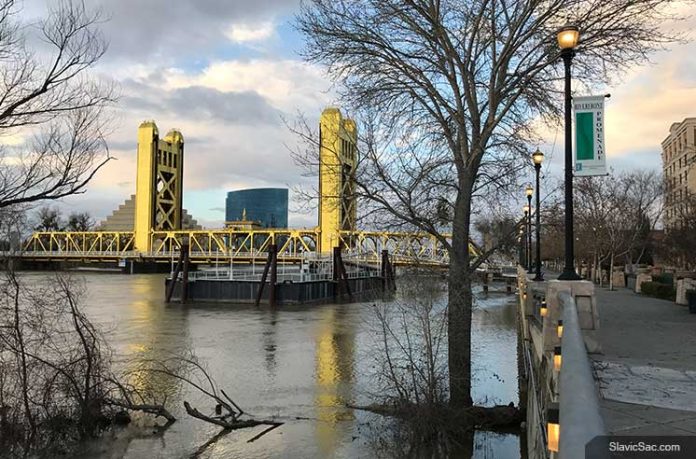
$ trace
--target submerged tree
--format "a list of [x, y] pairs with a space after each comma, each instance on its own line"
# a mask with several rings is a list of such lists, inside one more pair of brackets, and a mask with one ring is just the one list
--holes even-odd
[[[448, 292], [448, 354], [450, 406], [459, 408], [471, 406], [471, 364], [472, 274], [480, 260], [473, 260], [468, 250], [473, 210], [482, 203], [476, 197], [494, 196], [511, 181], [511, 174], [526, 161], [536, 122], [558, 120], [562, 77], [555, 33], [569, 20], [580, 28], [581, 38], [573, 74], [587, 86], [600, 83], [616, 72], [647, 59], [649, 53], [672, 39], [660, 26], [670, 17], [667, 0], [530, 0], [510, 2], [495, 0], [307, 0], [298, 16], [298, 26], [307, 39], [306, 60], [324, 65], [342, 90], [342, 101], [361, 117], [359, 123], [364, 136], [360, 145], [361, 162], [354, 187], [373, 209], [380, 209], [411, 227], [432, 234], [449, 251], [450, 264]], [[453, 236], [448, 240], [439, 224], [446, 212]]]

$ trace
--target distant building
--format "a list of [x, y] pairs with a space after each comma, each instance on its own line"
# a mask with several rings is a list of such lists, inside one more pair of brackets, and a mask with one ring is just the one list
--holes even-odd
[[691, 195], [696, 194], [696, 118], [692, 117], [684, 119], [681, 123], [673, 123], [670, 128], [670, 134], [662, 143], [662, 158], [665, 183], [664, 218], [665, 227], [674, 226], [686, 210], [687, 198]]
[[[136, 195], [131, 195], [130, 197], [100, 223], [97, 227], [97, 231], [120, 231], [129, 232], [134, 230], [135, 224], [135, 217]], [[186, 230], [201, 230], [202, 226], [189, 214], [186, 209], [182, 209], [181, 219], [182, 217], [181, 229]]]
[[274, 228], [288, 228], [288, 189], [282, 188], [256, 188], [228, 192], [226, 202], [226, 225], [235, 227], [244, 226], [247, 221], [250, 227]]

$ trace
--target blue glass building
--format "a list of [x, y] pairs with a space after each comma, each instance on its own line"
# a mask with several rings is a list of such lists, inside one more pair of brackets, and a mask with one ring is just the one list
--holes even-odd
[[288, 228], [288, 189], [284, 188], [258, 188], [256, 189], [248, 189], [228, 192], [226, 200], [226, 222], [241, 221], [246, 212], [246, 220], [260, 223], [261, 226], [267, 228]]

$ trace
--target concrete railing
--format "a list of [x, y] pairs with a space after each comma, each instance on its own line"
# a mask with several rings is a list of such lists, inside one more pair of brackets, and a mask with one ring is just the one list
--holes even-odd
[[[520, 377], [520, 401], [527, 406], [527, 439], [528, 455], [529, 459], [566, 458], [585, 458], [585, 445], [595, 437], [604, 433], [604, 425], [599, 408], [599, 399], [588, 354], [602, 351], [599, 341], [599, 312], [593, 284], [587, 281], [564, 281], [552, 280], [540, 282], [531, 281], [523, 269], [518, 270], [519, 301], [520, 346], [527, 369]], [[557, 422], [558, 433], [547, 436], [547, 428], [551, 428]], [[556, 365], [555, 356], [560, 349], [560, 370]], [[558, 328], [559, 320], [563, 321], [563, 330], [560, 337]]]
[[597, 436], [606, 435], [604, 422], [600, 412], [599, 400], [591, 367], [578, 317], [578, 313], [575, 301], [569, 291], [563, 291], [558, 294], [562, 311], [563, 329], [561, 341], [562, 351], [562, 363], [560, 371], [560, 382], [558, 392], [559, 401], [560, 429], [559, 457], [563, 459], [585, 459], [585, 445]]

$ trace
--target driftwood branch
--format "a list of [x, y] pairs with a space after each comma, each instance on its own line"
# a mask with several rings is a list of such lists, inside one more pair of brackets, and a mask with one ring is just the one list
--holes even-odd
[[136, 404], [128, 402], [124, 400], [110, 399], [106, 399], [105, 402], [110, 405], [117, 406], [128, 410], [139, 411], [157, 416], [161, 416], [167, 420], [167, 424], [171, 424], [177, 420], [163, 405], [149, 404]]
[[277, 428], [281, 426], [283, 424], [281, 423], [277, 423], [274, 425], [272, 425], [268, 428], [264, 430], [247, 441], [247, 443], [250, 443], [255, 441], [264, 435]]
[[220, 389], [220, 391], [225, 398], [238, 410], [238, 414], [234, 417], [236, 418], [244, 414], [244, 412], [241, 407], [238, 406], [226, 393], [223, 389]]
[[224, 418], [205, 415], [185, 401], [184, 406], [188, 414], [196, 418], [222, 427], [228, 430], [234, 430], [262, 425], [268, 425], [277, 427], [283, 424], [283, 422], [268, 420], [254, 420], [256, 419], [226, 421]]

